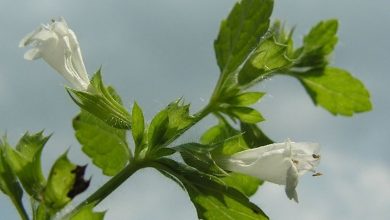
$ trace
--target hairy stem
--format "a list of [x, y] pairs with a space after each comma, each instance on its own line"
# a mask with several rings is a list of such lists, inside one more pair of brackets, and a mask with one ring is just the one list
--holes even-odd
[[12, 202], [16, 208], [22, 220], [29, 220], [29, 217], [25, 209], [24, 208], [23, 204], [18, 200], [12, 196], [10, 197]]
[[107, 182], [90, 196], [82, 202], [75, 208], [69, 213], [68, 213], [66, 217], [69, 217], [76, 213], [84, 206], [90, 204], [94, 204], [95, 206], [98, 204], [114, 191], [132, 175], [137, 171], [145, 167], [145, 164], [139, 163], [135, 161], [132, 161], [121, 171]]

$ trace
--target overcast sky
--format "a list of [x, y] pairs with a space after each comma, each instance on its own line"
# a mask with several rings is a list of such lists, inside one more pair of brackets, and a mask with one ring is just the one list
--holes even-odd
[[[17, 47], [21, 38], [39, 25], [59, 16], [64, 16], [70, 26], [77, 34], [87, 68], [91, 74], [102, 65], [104, 81], [116, 87], [129, 108], [135, 99], [144, 110], [148, 119], [171, 101], [181, 97], [192, 104], [193, 112], [205, 105], [219, 74], [212, 46], [222, 19], [226, 17], [235, 0], [208, 1], [173, 0], [113, 1], [69, 1], [46, 0], [38, 1], [0, 0], [0, 25], [2, 29], [0, 36], [0, 134], [6, 133], [13, 144], [27, 130], [34, 132], [44, 129], [47, 134], [54, 132], [43, 153], [43, 163], [46, 173], [59, 154], [70, 148], [70, 158], [77, 163], [91, 163], [82, 153], [73, 133], [70, 120], [78, 111], [63, 88], [66, 83], [58, 74], [42, 61], [30, 62], [22, 59], [25, 50]], [[274, 220], [291, 219], [309, 220], [316, 219], [338, 219], [342, 220], [369, 219], [383, 220], [390, 219], [388, 208], [390, 204], [390, 120], [388, 112], [390, 105], [388, 97], [390, 78], [386, 64], [390, 63], [389, 51], [390, 27], [390, 2], [383, 0], [368, 1], [358, 0], [293, 0], [276, 0], [273, 17], [287, 21], [287, 25], [296, 26], [296, 39], [301, 40], [303, 34], [321, 19], [338, 18], [340, 22], [339, 43], [332, 61], [334, 65], [347, 69], [364, 82], [371, 93], [374, 109], [371, 113], [359, 114], [352, 118], [334, 117], [324, 110], [314, 106], [299, 83], [292, 78], [276, 77], [256, 87], [260, 91], [268, 93], [257, 106], [267, 120], [260, 125], [276, 141], [292, 140], [319, 142], [322, 146], [322, 160], [319, 170], [326, 175], [315, 179], [309, 175], [301, 179], [298, 188], [300, 203], [296, 204], [286, 198], [283, 187], [266, 183], [251, 200], [257, 204]], [[134, 220], [163, 219], [196, 219], [195, 211], [186, 194], [176, 185], [153, 170], [149, 169], [138, 172], [99, 206], [98, 210], [107, 210], [106, 219], [129, 219]], [[5, 195], [0, 195], [0, 211], [2, 219], [18, 219], [16, 212]], [[204, 130], [214, 122], [210, 119], [201, 123], [189, 132], [182, 141], [196, 141]], [[108, 179], [102, 178], [99, 170], [90, 165], [86, 174], [93, 176], [91, 188], [85, 194], [91, 193]], [[78, 197], [78, 202], [86, 195]]]

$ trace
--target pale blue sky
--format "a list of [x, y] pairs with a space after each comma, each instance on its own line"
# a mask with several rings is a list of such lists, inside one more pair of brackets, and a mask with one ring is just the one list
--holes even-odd
[[[143, 107], [148, 119], [172, 100], [181, 97], [192, 104], [194, 111], [204, 105], [209, 96], [218, 77], [218, 72], [212, 47], [220, 22], [229, 12], [235, 0], [207, 1], [173, 0], [115, 1], [37, 0], [33, 1], [9, 0], [0, 0], [0, 25], [2, 29], [0, 36], [0, 134], [6, 132], [13, 143], [27, 130], [32, 131], [46, 130], [47, 134], [54, 132], [43, 153], [43, 163], [46, 173], [56, 157], [70, 147], [70, 158], [79, 163], [89, 163], [88, 159], [82, 154], [73, 134], [70, 120], [78, 111], [63, 88], [65, 81], [42, 61], [30, 62], [22, 59], [25, 50], [17, 47], [19, 40], [27, 33], [54, 17], [63, 16], [78, 36], [87, 69], [91, 74], [102, 65], [104, 81], [115, 86], [129, 107], [135, 99]], [[297, 25], [296, 32], [297, 41], [319, 20], [336, 17], [340, 20], [339, 44], [333, 57], [333, 64], [347, 69], [364, 82], [371, 92], [374, 108], [372, 112], [358, 115], [352, 118], [334, 117], [321, 108], [314, 107], [298, 82], [292, 78], [276, 77], [255, 88], [268, 94], [257, 107], [268, 120], [261, 125], [273, 140], [282, 141], [288, 138], [298, 141], [313, 141], [322, 144], [322, 160], [319, 170], [326, 175], [315, 179], [309, 175], [302, 178], [298, 187], [300, 203], [296, 204], [285, 197], [283, 187], [266, 183], [252, 199], [274, 220], [291, 219], [309, 220], [316, 219], [352, 220], [357, 219], [389, 220], [390, 194], [390, 150], [388, 145], [390, 138], [389, 95], [390, 76], [385, 65], [390, 63], [389, 51], [390, 27], [390, 2], [383, 0], [366, 1], [360, 0], [293, 0], [276, 0], [273, 17], [287, 21], [290, 26]], [[136, 220], [159, 219], [196, 219], [195, 211], [185, 193], [175, 184], [152, 170], [142, 170], [130, 179], [98, 207], [99, 211], [108, 209], [107, 219], [127, 219]], [[5, 196], [0, 194], [0, 209], [1, 219], [18, 219], [15, 211]], [[97, 169], [90, 165], [86, 174], [93, 176], [89, 194], [105, 181]], [[205, 121], [190, 131], [182, 141], [195, 141], [211, 121]]]

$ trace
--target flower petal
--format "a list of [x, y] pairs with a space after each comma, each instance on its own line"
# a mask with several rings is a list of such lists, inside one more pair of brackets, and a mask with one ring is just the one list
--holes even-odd
[[42, 30], [42, 27], [40, 27], [38, 28], [32, 32], [31, 32], [28, 34], [20, 41], [18, 46], [21, 48], [22, 47], [24, 47], [28, 45], [33, 41], [32, 38], [35, 35]]
[[291, 146], [293, 150], [298, 151], [296, 150], [301, 151], [309, 155], [316, 154], [318, 154], [320, 151], [320, 147], [318, 143], [304, 142], [291, 142]]
[[36, 48], [33, 48], [29, 50], [24, 54], [24, 59], [29, 60], [34, 60], [42, 57], [42, 55], [40, 49]]
[[80, 48], [79, 43], [73, 30], [69, 29], [69, 43], [71, 48], [73, 52], [72, 57], [72, 62], [73, 64], [75, 69], [79, 75], [82, 80], [85, 81], [89, 82], [88, 74], [87, 73], [83, 60]]
[[293, 200], [298, 203], [298, 196], [296, 190], [296, 189], [298, 182], [298, 176], [299, 178], [298, 172], [296, 168], [292, 162], [291, 161], [291, 165], [287, 172], [286, 183], [285, 191], [288, 198]]
[[277, 149], [277, 150], [266, 152], [262, 154], [255, 154], [250, 157], [246, 154], [236, 154], [230, 157], [226, 162], [221, 164], [221, 167], [231, 171], [239, 172], [254, 176], [260, 179], [282, 185], [286, 185], [286, 174], [291, 162], [290, 158], [285, 157], [285, 149]]

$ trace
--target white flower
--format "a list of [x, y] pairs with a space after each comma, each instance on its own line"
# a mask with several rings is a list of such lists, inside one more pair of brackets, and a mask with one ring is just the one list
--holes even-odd
[[82, 57], [78, 41], [75, 34], [68, 26], [66, 22], [62, 17], [58, 20], [52, 20], [51, 24], [42, 25], [37, 29], [26, 36], [20, 42], [19, 47], [23, 47], [32, 44], [33, 48], [29, 50], [23, 55], [26, 60], [34, 60], [42, 57], [47, 63], [64, 77], [75, 89], [84, 91], [87, 90], [90, 83]]
[[[242, 151], [220, 160], [218, 162], [221, 167], [227, 170], [238, 172], [253, 176], [263, 180], [286, 186], [285, 189], [287, 195], [289, 199], [293, 199], [298, 203], [298, 197], [295, 189], [298, 183], [298, 178], [308, 171], [315, 172], [315, 168], [318, 166], [320, 158], [319, 151], [319, 144], [315, 143], [298, 142], [298, 143], [288, 141], [284, 143], [276, 143], [252, 149]], [[319, 172], [313, 175], [321, 175]]]

